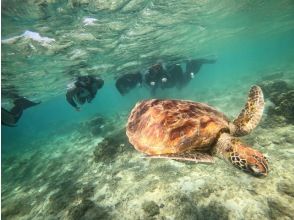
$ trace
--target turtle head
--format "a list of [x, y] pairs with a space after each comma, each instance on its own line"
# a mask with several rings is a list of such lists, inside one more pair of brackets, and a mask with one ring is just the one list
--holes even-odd
[[268, 167], [268, 160], [263, 154], [256, 150], [248, 146], [239, 139], [231, 136], [225, 133], [220, 136], [220, 137], [217, 143], [216, 152], [217, 155], [220, 156], [230, 162], [236, 167], [252, 175], [257, 176], [267, 176], [269, 170]]
[[238, 143], [238, 145], [234, 147], [233, 148], [229, 155], [229, 161], [235, 166], [242, 170], [251, 174], [255, 176], [267, 176], [268, 172], [268, 161], [266, 157], [258, 151], [251, 148]]

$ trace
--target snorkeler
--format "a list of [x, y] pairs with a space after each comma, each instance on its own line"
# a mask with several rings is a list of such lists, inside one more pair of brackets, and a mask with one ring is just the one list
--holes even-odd
[[68, 85], [66, 96], [66, 99], [71, 106], [73, 106], [78, 112], [81, 108], [77, 105], [83, 105], [86, 101], [89, 103], [95, 98], [97, 91], [103, 87], [104, 83], [104, 82], [101, 78], [92, 76], [78, 76], [76, 80]]
[[9, 111], [3, 108], [1, 108], [1, 124], [7, 126], [14, 127], [22, 115], [23, 111], [26, 109], [39, 104], [42, 102], [33, 102], [29, 100], [24, 97], [17, 96], [17, 98], [13, 101], [14, 105], [14, 107]]
[[151, 88], [151, 94], [154, 95], [156, 91], [157, 88], [162, 88], [162, 84], [164, 84], [167, 82], [168, 76], [167, 72], [166, 71], [161, 63], [157, 63], [150, 67], [145, 74], [144, 79], [145, 82], [148, 87]]
[[178, 89], [182, 88], [182, 83], [184, 80], [184, 76], [183, 71], [180, 64], [173, 64], [167, 67], [167, 74], [166, 79], [161, 85], [162, 89], [171, 88], [177, 87]]
[[128, 93], [131, 89], [133, 89], [137, 86], [141, 86], [142, 82], [142, 76], [140, 72], [135, 72], [137, 73], [131, 73], [120, 76], [116, 81], [115, 85], [120, 94], [123, 96]]

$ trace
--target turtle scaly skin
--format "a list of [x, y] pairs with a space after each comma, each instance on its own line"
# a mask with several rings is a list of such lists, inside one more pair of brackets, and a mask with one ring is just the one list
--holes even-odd
[[235, 166], [256, 176], [267, 175], [268, 171], [268, 163], [265, 157], [259, 152], [249, 147], [234, 136], [241, 136], [250, 133], [258, 124], [262, 115], [264, 104], [262, 92], [258, 86], [253, 86], [250, 91], [246, 105], [236, 120], [234, 120], [232, 124], [224, 114], [205, 104], [196, 102], [179, 100], [161, 100], [155, 99], [147, 100], [137, 103], [131, 112], [128, 121], [126, 132], [130, 143], [139, 151], [152, 158], [166, 158], [199, 162], [209, 163], [213, 162], [212, 154], [231, 162]]
[[237, 138], [233, 137], [229, 134], [223, 133], [220, 137], [213, 150], [213, 153], [219, 157], [224, 159], [232, 163], [236, 167], [244, 171], [256, 176], [266, 176], [269, 170], [268, 167], [268, 162], [267, 158], [258, 151], [250, 147]]
[[257, 86], [253, 86], [250, 91], [248, 97], [248, 99], [244, 107], [239, 115], [233, 122], [233, 124], [231, 124], [231, 132], [232, 132], [234, 136], [243, 136], [249, 134], [258, 124], [261, 119], [263, 113], [264, 107], [264, 99], [263, 94], [261, 88]]

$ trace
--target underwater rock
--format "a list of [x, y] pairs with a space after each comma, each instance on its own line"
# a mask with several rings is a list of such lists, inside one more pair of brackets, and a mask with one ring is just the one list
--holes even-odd
[[147, 215], [150, 216], [154, 216], [159, 214], [160, 213], [160, 209], [158, 205], [153, 201], [144, 201], [143, 205], [142, 203], [142, 208]]
[[280, 115], [278, 115], [275, 113], [271, 113], [267, 115], [267, 116], [261, 124], [260, 126], [264, 128], [271, 128], [282, 127], [287, 125], [287, 121], [285, 117]]
[[91, 133], [93, 136], [97, 136], [101, 134], [102, 132], [102, 128], [97, 126], [98, 127], [95, 127], [91, 129]]
[[81, 202], [82, 203], [78, 205], [70, 208], [68, 212], [68, 215], [69, 219], [75, 220], [77, 219], [81, 219], [85, 213], [88, 209], [94, 207], [95, 204], [91, 201], [89, 200], [85, 200]]
[[[282, 116], [286, 119], [286, 121], [290, 123], [294, 123], [294, 90], [290, 87], [286, 81], [280, 80], [275, 80], [273, 81], [265, 81], [260, 83], [260, 85], [264, 92], [265, 96], [266, 97], [270, 99], [270, 101], [276, 106], [270, 106], [268, 110], [268, 117], [270, 117], [270, 120], [274, 121], [273, 125], [272, 126], [270, 122], [268, 127], [273, 127], [276, 125], [283, 125], [284, 123], [282, 118], [273, 118], [275, 115]], [[279, 122], [280, 119], [280, 124]]]
[[211, 220], [225, 220], [229, 219], [229, 210], [228, 210], [223, 206], [221, 206], [219, 202], [215, 201], [211, 201], [207, 206], [202, 206], [198, 208], [198, 218], [196, 219]]
[[92, 135], [96, 136], [101, 134], [103, 129], [101, 128], [105, 127], [106, 121], [102, 116], [96, 116], [94, 118], [82, 123], [82, 129], [83, 131], [87, 131], [90, 130]]
[[[207, 205], [199, 205], [201, 202], [200, 197], [198, 197], [198, 195], [193, 199], [187, 195], [182, 193], [178, 193], [168, 198], [168, 202], [173, 204], [175, 214], [174, 219], [185, 220], [189, 219], [194, 220], [192, 219], [215, 220], [224, 220], [229, 219], [229, 210], [228, 210], [217, 201], [212, 201]], [[209, 191], [208, 194], [210, 193]]]
[[174, 208], [174, 219], [186, 220], [187, 219], [197, 219], [198, 215], [198, 211], [197, 206], [193, 200], [189, 197], [186, 195], [182, 193], [177, 193], [167, 198], [167, 203], [172, 204], [173, 204]]
[[288, 91], [280, 94], [273, 97], [270, 97], [271, 101], [273, 101], [275, 105], [275, 107], [270, 107], [268, 111], [268, 115], [271, 117], [274, 115], [279, 115], [284, 116], [288, 123], [294, 123], [294, 90], [290, 90]]
[[285, 202], [276, 198], [269, 198], [268, 201], [269, 211], [270, 219], [294, 219], [294, 208], [292, 205], [291, 207], [291, 202]]
[[119, 154], [132, 149], [128, 141], [127, 137], [125, 133], [125, 128], [119, 130], [112, 133], [106, 137], [105, 136], [104, 140], [97, 145], [93, 153], [95, 162], [99, 162], [110, 163], [114, 161], [115, 159]]
[[100, 206], [96, 206], [94, 207], [87, 210], [87, 211], [81, 219], [82, 220], [97, 220], [99, 219], [104, 220], [113, 219], [110, 216], [110, 215], [107, 210], [107, 209], [104, 208]]
[[281, 193], [285, 194], [289, 196], [294, 197], [294, 182], [280, 182], [277, 186], [277, 190]]
[[279, 102], [277, 105], [276, 111], [280, 114], [285, 116], [285, 118], [292, 122], [294, 121], [294, 90], [289, 90], [288, 92], [280, 94], [279, 97]]
[[67, 197], [60, 194], [59, 193], [55, 193], [49, 197], [49, 213], [52, 214], [56, 214], [66, 208], [70, 200], [71, 201], [74, 199], [68, 199]]
[[89, 126], [93, 126], [102, 125], [106, 123], [105, 119], [101, 116], [98, 116], [94, 118], [87, 122], [88, 127]]
[[70, 208], [68, 212], [68, 218], [71, 220], [85, 220], [104, 219], [109, 219], [109, 217], [108, 213], [105, 208], [95, 205], [95, 203], [93, 201], [89, 200], [84, 200], [79, 204]]
[[91, 119], [87, 121], [81, 123], [81, 125], [79, 128], [80, 133], [84, 134], [85, 133], [89, 133], [89, 131], [94, 136], [101, 136], [105, 135], [111, 131], [112, 131], [116, 128], [115, 127], [112, 121], [108, 118], [98, 115]]
[[78, 194], [79, 197], [83, 199], [84, 199], [94, 196], [94, 193], [95, 187], [91, 186], [84, 186], [86, 187], [82, 188], [82, 192]]
[[267, 98], [271, 96], [273, 96], [274, 93], [279, 93], [286, 92], [289, 88], [289, 87], [286, 81], [282, 80], [275, 80], [273, 81], [264, 81], [260, 83], [259, 84], [259, 85], [262, 89], [265, 96]]

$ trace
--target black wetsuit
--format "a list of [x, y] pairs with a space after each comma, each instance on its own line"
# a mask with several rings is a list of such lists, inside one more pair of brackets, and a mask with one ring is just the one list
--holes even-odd
[[122, 76], [119, 77], [116, 81], [115, 85], [120, 94], [123, 95], [127, 94], [130, 90], [135, 88], [138, 84], [141, 85], [142, 83], [142, 76], [140, 72], [135, 72], [137, 73], [132, 73], [126, 74]]
[[172, 88], [176, 87], [178, 88], [182, 88], [182, 85], [185, 80], [183, 71], [181, 67], [182, 66], [178, 64], [174, 64], [167, 67], [167, 72], [168, 74], [167, 79], [165, 83], [162, 83], [162, 87], [163, 89], [168, 88]]
[[69, 85], [69, 87], [66, 94], [66, 98], [69, 104], [74, 107], [74, 108], [79, 109], [78, 104], [82, 105], [87, 101], [89, 104], [95, 97], [98, 89], [102, 88], [104, 83], [102, 79], [91, 76], [79, 76], [76, 81]]
[[203, 59], [194, 59], [186, 61], [186, 70], [183, 74], [182, 80], [180, 82], [180, 88], [181, 88], [187, 85], [194, 77], [200, 70], [202, 66], [202, 64], [208, 64], [215, 63], [215, 60]]
[[24, 97], [18, 97], [18, 98], [14, 100], [14, 107], [9, 111], [3, 108], [1, 108], [1, 124], [4, 125], [12, 127], [16, 126], [16, 124], [22, 115], [24, 110], [30, 107], [40, 104], [42, 102], [33, 102], [29, 100]]
[[147, 86], [151, 88], [151, 93], [154, 94], [155, 94], [157, 88], [162, 88], [162, 83], [164, 78], [166, 79], [168, 76], [168, 74], [161, 64], [158, 63], [149, 68], [146, 74], [145, 75], [144, 80]]

